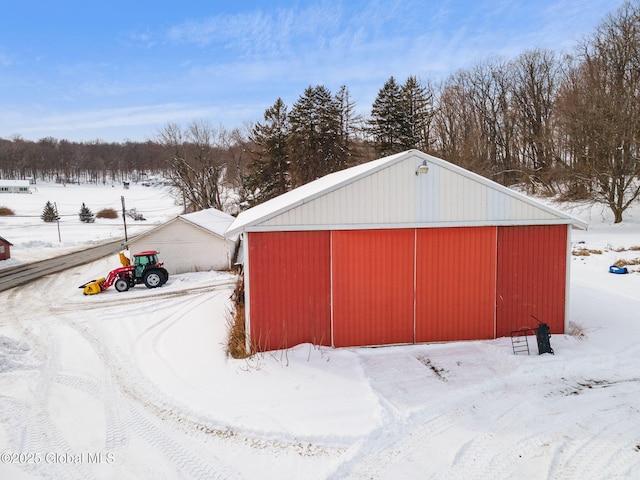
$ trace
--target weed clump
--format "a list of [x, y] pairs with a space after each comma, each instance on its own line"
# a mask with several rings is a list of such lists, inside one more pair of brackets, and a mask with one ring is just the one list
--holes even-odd
[[635, 258], [631, 259], [619, 259], [617, 260], [612, 264], [618, 267], [623, 267], [627, 266], [640, 265], [640, 258]]
[[97, 218], [113, 219], [118, 218], [118, 214], [115, 209], [110, 208], [106, 208], [97, 212], [95, 216]]
[[244, 282], [241, 275], [231, 297], [234, 303], [234, 308], [228, 320], [228, 328], [229, 334], [227, 348], [227, 354], [236, 359], [242, 359], [250, 357], [256, 351], [252, 348], [247, 352], [247, 334], [245, 324]]
[[602, 254], [602, 250], [596, 249], [578, 248], [580, 249], [575, 249], [572, 251], [572, 255], [575, 256], [589, 256], [593, 254], [597, 255], [601, 255]]
[[571, 336], [581, 340], [587, 338], [584, 330], [583, 326], [572, 321], [570, 321], [568, 325], [567, 334]]

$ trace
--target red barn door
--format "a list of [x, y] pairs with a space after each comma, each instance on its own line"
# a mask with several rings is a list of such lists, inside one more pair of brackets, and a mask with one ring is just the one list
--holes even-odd
[[430, 342], [493, 338], [495, 321], [496, 257], [496, 227], [460, 227], [450, 228], [417, 229], [416, 267], [416, 342]]
[[413, 303], [414, 253], [414, 229], [401, 229], [397, 230], [377, 230], [333, 231], [332, 236], [333, 313], [334, 347], [410, 343], [414, 341]]
[[250, 318], [250, 330], [251, 340], [260, 351], [288, 348], [301, 343], [313, 343], [319, 345], [331, 345], [330, 300], [330, 231], [303, 232], [248, 232], [249, 260]]
[[509, 336], [511, 331], [526, 327], [535, 328], [539, 325], [532, 316], [549, 325], [552, 334], [564, 333], [567, 257], [567, 241], [568, 229], [567, 225], [543, 225], [531, 226], [498, 227], [498, 241], [497, 314], [496, 337]]

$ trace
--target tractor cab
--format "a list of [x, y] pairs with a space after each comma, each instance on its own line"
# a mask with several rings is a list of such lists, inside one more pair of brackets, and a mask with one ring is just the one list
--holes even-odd
[[153, 266], [162, 267], [162, 264], [158, 260], [158, 251], [144, 251], [133, 255], [134, 259], [135, 277], [138, 278], [142, 278], [143, 273], [145, 269], [149, 266]]

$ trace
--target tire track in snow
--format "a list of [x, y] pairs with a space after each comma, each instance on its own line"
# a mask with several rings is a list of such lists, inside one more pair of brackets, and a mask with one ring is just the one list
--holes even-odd
[[[490, 424], [490, 430], [480, 432], [471, 438], [457, 451], [451, 468], [441, 477], [447, 479], [492, 478], [508, 478], [521, 467], [522, 459], [548, 445], [553, 438], [547, 434], [536, 434], [532, 435], [527, 433], [527, 422], [532, 418], [529, 412], [536, 411], [535, 406], [530, 403], [526, 397], [519, 393], [511, 394], [496, 391], [490, 394], [483, 392], [481, 402], [473, 402], [478, 412], [482, 412], [483, 424]], [[504, 405], [509, 405], [505, 411]], [[501, 410], [495, 411], [496, 406]], [[508, 395], [508, 402], [504, 401]]]
[[242, 478], [240, 474], [236, 472], [214, 455], [209, 452], [205, 461], [203, 455], [197, 455], [175, 440], [172, 435], [168, 435], [163, 427], [158, 425], [158, 419], [153, 417], [144, 407], [130, 399], [128, 401], [130, 414], [129, 427], [151, 446], [158, 450], [182, 472], [188, 474], [192, 479], [213, 480], [221, 480]]
[[[107, 430], [107, 443], [122, 445], [128, 443], [128, 432], [132, 432], [142, 439], [153, 449], [160, 451], [164, 457], [194, 479], [216, 479], [239, 478], [240, 476], [220, 458], [210, 452], [194, 453], [172, 438], [174, 431], [184, 431], [184, 427], [158, 422], [167, 419], [159, 413], [168, 407], [157, 407], [166, 403], [150, 382], [137, 373], [137, 367], [129, 360], [128, 356], [109, 346], [98, 322], [86, 322], [80, 323], [72, 321], [68, 324], [85, 339], [99, 358], [109, 379], [104, 384], [105, 393], [110, 399], [106, 402], [118, 407], [106, 412], [108, 417]], [[158, 329], [162, 332], [170, 327], [173, 316], [169, 313], [164, 315], [160, 321], [154, 323], [146, 332]], [[190, 296], [184, 299], [183, 303], [187, 305], [199, 305], [212, 297], [202, 294], [194, 298]], [[157, 311], [164, 312], [166, 309], [159, 307]]]
[[[340, 465], [330, 478], [338, 480], [343, 478], [364, 479], [378, 478], [384, 472], [411, 453], [416, 444], [422, 444], [421, 439], [428, 439], [448, 429], [469, 413], [470, 406], [459, 400], [459, 390], [451, 391], [426, 401], [417, 411], [405, 417], [394, 403], [393, 398], [397, 393], [389, 389], [388, 385], [382, 384], [383, 390], [378, 389], [378, 381], [370, 379], [379, 373], [384, 364], [384, 358], [374, 358], [372, 366], [376, 367], [376, 371], [366, 372], [368, 362], [365, 355], [361, 360], [366, 375], [370, 380], [371, 388], [376, 394], [385, 413], [385, 417], [378, 428], [365, 439], [350, 450], [351, 458]], [[412, 377], [414, 381], [429, 382], [441, 382], [434, 378], [428, 367], [421, 363], [422, 380], [418, 379], [419, 373], [414, 371]], [[418, 361], [413, 357], [406, 366], [406, 370], [414, 370]], [[392, 402], [386, 399], [390, 393], [392, 397]], [[411, 397], [411, 392], [407, 391], [406, 395]], [[401, 391], [406, 390], [400, 386]]]
[[153, 301], [159, 301], [167, 299], [204, 293], [220, 290], [225, 290], [235, 287], [236, 283], [236, 278], [229, 280], [223, 280], [209, 284], [181, 289], [174, 289], [166, 288], [167, 284], [165, 286], [153, 289], [140, 289], [139, 294], [132, 290], [125, 292], [109, 292], [105, 295], [109, 298], [100, 297], [102, 294], [87, 296], [81, 295], [77, 300], [72, 298], [63, 305], [52, 305], [52, 308], [55, 313], [76, 312], [80, 308], [83, 310], [107, 309], [111, 307], [119, 307], [126, 306]]
[[[57, 340], [49, 326], [44, 323], [40, 325], [41, 335], [47, 342], [47, 356], [41, 371], [34, 394], [34, 398], [22, 430], [20, 452], [47, 454], [45, 453], [63, 454], [73, 452], [63, 435], [54, 424], [48, 411], [48, 406], [54, 377], [59, 368], [59, 352]], [[73, 463], [41, 462], [42, 463], [21, 465], [25, 470], [42, 475], [46, 478], [60, 480], [85, 479], [89, 480], [93, 477], [85, 465]]]
[[[171, 422], [177, 430], [191, 434], [202, 435], [204, 439], [216, 438], [235, 443], [239, 447], [246, 447], [259, 450], [271, 449], [275, 452], [292, 451], [302, 456], [318, 456], [337, 455], [344, 452], [344, 447], [327, 447], [295, 438], [290, 440], [280, 439], [261, 438], [253, 431], [246, 432], [228, 425], [219, 423], [207, 417], [200, 417], [186, 407], [171, 400], [159, 392], [156, 386], [142, 374], [127, 354], [119, 350], [117, 346], [111, 345], [112, 353], [111, 357], [118, 359], [120, 366], [111, 369], [125, 372], [136, 376], [124, 381], [117, 381], [126, 397], [134, 400], [156, 417], [166, 422]], [[163, 336], [179, 321], [189, 315], [189, 311], [218, 296], [230, 294], [229, 286], [221, 292], [207, 295], [187, 296], [178, 303], [172, 301], [165, 304], [153, 304], [153, 322], [134, 339], [134, 346], [145, 341], [150, 342], [156, 352], [160, 351], [158, 344]], [[99, 329], [99, 324], [93, 324], [94, 330]], [[219, 458], [216, 464], [224, 464]]]
[[9, 438], [9, 444], [5, 447], [15, 447], [16, 451], [21, 440], [19, 435], [21, 430], [22, 420], [28, 410], [28, 406], [24, 402], [10, 397], [0, 396], [0, 425], [7, 425], [6, 432]]
[[[450, 461], [440, 457], [431, 474], [438, 478], [464, 479], [481, 478], [484, 473], [490, 477], [501, 471], [508, 477], [508, 470], [494, 454], [490, 447], [495, 445], [494, 436], [511, 435], [515, 432], [522, 432], [523, 408], [526, 398], [519, 393], [527, 380], [517, 368], [513, 372], [492, 377], [479, 383], [468, 383], [456, 384], [455, 374], [450, 378], [454, 381], [443, 384], [426, 374], [421, 382], [434, 382], [434, 394], [416, 410], [404, 416], [399, 411], [387, 408], [388, 419], [367, 439], [351, 459], [339, 467], [331, 478], [378, 478], [386, 474], [386, 478], [394, 478], [390, 474], [396, 465], [400, 466], [403, 460], [425, 456], [420, 446], [436, 443], [439, 435], [454, 427], [464, 432], [473, 432], [476, 417], [482, 418], [481, 425], [487, 422], [493, 424], [490, 432], [481, 431], [470, 438], [455, 451]], [[525, 450], [546, 444], [548, 438], [526, 435], [518, 448]], [[371, 386], [380, 398], [381, 404], [385, 404], [385, 395], [392, 391], [387, 384], [381, 392], [373, 381]]]
[[[51, 284], [51, 288], [37, 288], [41, 302], [32, 302], [32, 288], [21, 287], [11, 292], [16, 312], [20, 303], [35, 304], [26, 321], [11, 321], [19, 328], [20, 324], [27, 325], [26, 331], [33, 331], [31, 345], [41, 345], [38, 349], [41, 358], [49, 358], [49, 345], [44, 342], [38, 329], [33, 327], [49, 320], [52, 314], [56, 316], [56, 324], [74, 329], [95, 350], [106, 379], [100, 394], [100, 378], [91, 379], [81, 376], [74, 376], [72, 372], [60, 372], [59, 366], [52, 368], [48, 386], [57, 384], [79, 390], [93, 398], [111, 391], [112, 397], [104, 397], [106, 425], [106, 445], [115, 447], [126, 446], [132, 434], [143, 440], [154, 437], [158, 431], [163, 432], [163, 440], [155, 447], [149, 444], [152, 451], [175, 450], [182, 453], [171, 457], [171, 462], [180, 465], [185, 465], [194, 478], [208, 478], [209, 473], [218, 478], [238, 478], [238, 474], [209, 451], [199, 451], [203, 441], [208, 445], [212, 439], [234, 444], [238, 447], [275, 453], [294, 452], [301, 456], [336, 456], [344, 453], [344, 446], [334, 447], [308, 442], [297, 437], [291, 439], [264, 437], [253, 431], [244, 432], [202, 417], [162, 395], [153, 384], [139, 374], [127, 354], [122, 352], [111, 342], [105, 342], [99, 323], [91, 321], [74, 321], [80, 302], [69, 302], [57, 305], [56, 284]], [[167, 293], [159, 298], [167, 301], [179, 297], [222, 290], [230, 294], [236, 281]], [[193, 439], [194, 446], [191, 450], [201, 452], [185, 457], [184, 446], [172, 439], [185, 435]], [[114, 311], [114, 315], [132, 300], [122, 295], [122, 301], [105, 303], [104, 312]], [[132, 418], [132, 405], [137, 405], [140, 411], [148, 415], [147, 421]], [[157, 301], [158, 297], [141, 296], [134, 302], [142, 304]], [[91, 472], [72, 472], [71, 478], [86, 478]], [[53, 477], [65, 479], [64, 472], [52, 472]], [[55, 279], [39, 280], [38, 285], [48, 285]], [[23, 431], [22, 438], [24, 444], [27, 436]], [[54, 361], [48, 364], [53, 367]]]
[[[26, 286], [13, 289], [9, 292], [8, 307], [13, 311], [20, 303], [33, 305], [25, 318], [15, 318], [13, 322], [36, 351], [37, 355], [43, 362], [40, 368], [38, 382], [34, 391], [34, 398], [25, 415], [20, 416], [28, 419], [22, 426], [20, 445], [17, 450], [21, 452], [44, 452], [73, 454], [68, 442], [52, 421], [48, 408], [49, 401], [56, 384], [66, 386], [89, 395], [103, 406], [105, 412], [106, 438], [106, 449], [117, 448], [121, 440], [121, 421], [117, 421], [117, 402], [113, 401], [108, 387], [101, 386], [98, 381], [68, 373], [61, 373], [59, 362], [60, 339], [56, 335], [55, 326], [68, 325], [60, 311], [52, 317], [50, 311], [56, 309], [55, 276], [47, 276]], [[40, 473], [46, 468], [45, 478], [95, 478], [88, 465], [69, 463], [47, 464], [45, 468], [42, 461], [39, 465], [24, 466], [29, 470]], [[30, 296], [34, 286], [45, 295], [44, 302], [26, 302], [21, 299]]]
[[113, 451], [122, 448], [129, 442], [126, 433], [120, 410], [122, 402], [115, 398], [114, 393], [116, 389], [109, 380], [107, 372], [105, 370], [105, 378], [103, 383], [87, 378], [69, 375], [70, 374], [59, 374], [55, 377], [54, 381], [59, 384], [72, 388], [88, 395], [93, 399], [99, 402], [103, 406], [105, 418], [105, 447], [106, 451]]
[[125, 447], [128, 443], [128, 438], [123, 418], [124, 418], [122, 398], [118, 387], [115, 381], [108, 361], [109, 355], [105, 346], [104, 337], [100, 328], [91, 328], [91, 335], [87, 333], [83, 334], [83, 338], [89, 343], [100, 360], [103, 373], [102, 377], [101, 394], [104, 406], [105, 420], [105, 448], [108, 450], [116, 450]]
[[[123, 422], [117, 422], [120, 428], [114, 429], [107, 428], [107, 445], [112, 437], [114, 442], [119, 441], [119, 433], [126, 428], [140, 437], [151, 447], [158, 450], [177, 467], [184, 473], [195, 479], [209, 479], [218, 480], [240, 478], [220, 463], [213, 465], [203, 459], [172, 438], [151, 414], [139, 404], [130, 399], [122, 399], [120, 404], [128, 413]], [[55, 381], [89, 395], [93, 398], [98, 400], [102, 399], [103, 385], [93, 380], [65, 374], [56, 375]], [[215, 459], [215, 455], [208, 455], [209, 458]], [[106, 449], [110, 451], [114, 449], [107, 446]]]
[[[638, 425], [637, 421], [640, 417], [638, 411], [630, 411], [628, 416], [622, 417], [615, 406], [606, 410], [600, 409], [596, 412], [588, 412], [584, 415], [579, 411], [574, 412], [571, 416], [572, 423], [565, 433], [565, 441], [553, 459], [549, 475], [550, 479], [579, 478], [635, 478], [629, 476], [630, 471], [634, 470], [636, 474], [640, 473], [640, 453], [636, 450], [638, 442]], [[592, 394], [593, 390], [587, 390], [580, 395]], [[616, 388], [612, 383], [608, 388]], [[638, 388], [636, 394], [640, 393]]]

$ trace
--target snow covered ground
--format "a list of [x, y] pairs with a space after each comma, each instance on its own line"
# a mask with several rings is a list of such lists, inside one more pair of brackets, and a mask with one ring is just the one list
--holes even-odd
[[[164, 287], [152, 291], [140, 286], [123, 293], [111, 289], [97, 296], [83, 296], [77, 286], [119, 265], [116, 256], [43, 278], [31, 284], [0, 293], [0, 479], [164, 479], [344, 479], [640, 479], [640, 265], [627, 275], [610, 275], [607, 268], [618, 258], [640, 258], [640, 218], [640, 207], [629, 213], [624, 224], [613, 225], [606, 209], [574, 207], [570, 212], [590, 222], [590, 230], [573, 232], [574, 247], [603, 252], [571, 257], [570, 319], [577, 333], [551, 337], [555, 355], [513, 355], [510, 339], [397, 347], [332, 349], [306, 345], [236, 361], [224, 355], [233, 278], [229, 273], [203, 272], [172, 276]], [[106, 205], [119, 210], [120, 194], [149, 220], [143, 225], [127, 225], [140, 231], [181, 212], [159, 187], [92, 187], [39, 185], [37, 194], [0, 196], [0, 205], [14, 209], [17, 218], [0, 217], [0, 235], [13, 243], [11, 261], [0, 262], [0, 276], [3, 266], [50, 256], [123, 234], [121, 219], [81, 225], [76, 216], [83, 201], [95, 212]], [[38, 218], [47, 200], [57, 203], [62, 214], [60, 243], [55, 225], [46, 225]]]

